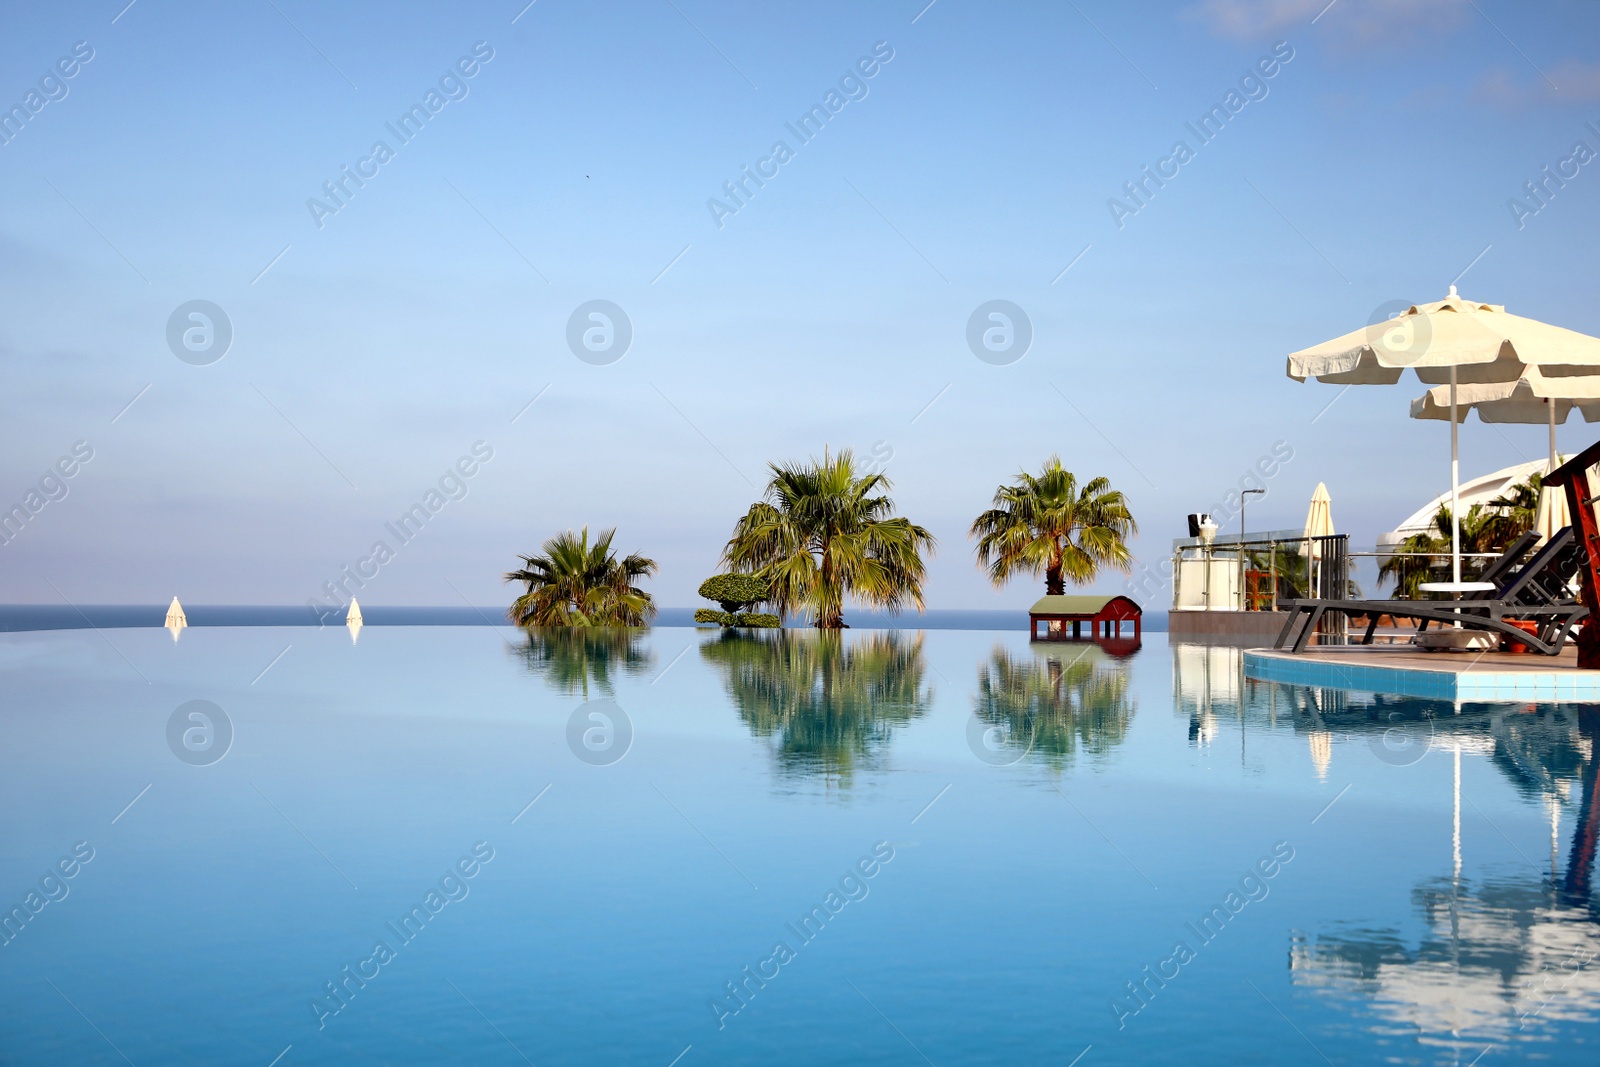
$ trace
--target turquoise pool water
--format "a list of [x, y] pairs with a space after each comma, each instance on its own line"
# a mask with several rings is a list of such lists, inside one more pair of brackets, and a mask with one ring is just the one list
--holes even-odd
[[1132, 1064], [1597, 1062], [1600, 932], [1591, 881], [1600, 708], [1454, 704], [1245, 681], [1238, 649], [1172, 646], [1158, 633], [1125, 658], [1092, 646], [1029, 646], [1023, 633], [851, 631], [834, 645], [803, 632], [730, 640], [703, 630], [660, 628], [638, 638], [526, 639], [488, 627], [369, 627], [355, 644], [343, 629], [250, 628], [23, 633], [0, 636], [4, 749], [0, 1056], [7, 1063], [619, 1063], [634, 1064], [989, 1063]]

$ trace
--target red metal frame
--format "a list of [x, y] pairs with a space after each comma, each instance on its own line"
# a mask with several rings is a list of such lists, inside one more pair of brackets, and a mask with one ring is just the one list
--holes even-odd
[[1597, 442], [1544, 477], [1542, 484], [1565, 487], [1573, 528], [1584, 553], [1584, 567], [1580, 570], [1581, 600], [1590, 613], [1576, 639], [1579, 669], [1600, 669], [1600, 527], [1594, 508], [1597, 499], [1589, 473], [1590, 468], [1600, 462], [1600, 442]]

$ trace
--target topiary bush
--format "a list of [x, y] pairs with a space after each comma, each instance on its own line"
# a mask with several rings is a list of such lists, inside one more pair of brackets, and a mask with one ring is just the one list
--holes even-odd
[[777, 615], [768, 613], [725, 612], [703, 608], [695, 611], [694, 622], [704, 624], [718, 624], [726, 627], [777, 628], [781, 626], [781, 621]]
[[703, 582], [698, 591], [701, 596], [719, 603], [724, 612], [735, 613], [741, 608], [764, 602], [771, 595], [767, 581], [751, 575], [741, 574], [725, 574], [714, 576]]
[[766, 580], [747, 574], [724, 574], [714, 576], [703, 582], [698, 591], [701, 596], [717, 602], [723, 610], [698, 609], [695, 614], [696, 623], [717, 623], [723, 626], [773, 628], [782, 625], [775, 614], [749, 612], [740, 609], [756, 606], [770, 597], [770, 587]]

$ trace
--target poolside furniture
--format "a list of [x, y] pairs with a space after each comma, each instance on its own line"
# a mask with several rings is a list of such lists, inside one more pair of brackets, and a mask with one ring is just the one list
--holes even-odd
[[[1482, 584], [1497, 590], [1500, 580], [1523, 563], [1539, 542], [1539, 533], [1529, 531], [1508, 544], [1499, 557], [1483, 569]], [[1438, 603], [1436, 601], [1400, 600], [1352, 600], [1348, 602], [1372, 609], [1366, 620], [1366, 633], [1362, 637], [1362, 645], [1371, 645], [1381, 617], [1419, 617], [1410, 610], [1420, 603]], [[1327, 605], [1345, 599], [1340, 597], [1279, 597], [1277, 607], [1286, 612], [1285, 603], [1298, 603], [1302, 605]], [[1324, 621], [1319, 615], [1296, 642], [1295, 651], [1301, 651]], [[1291, 610], [1290, 617], [1284, 621], [1274, 648], [1281, 648], [1299, 616]], [[1427, 630], [1430, 619], [1423, 619], [1417, 633]], [[1486, 592], [1468, 593], [1481, 601]], [[1348, 614], [1362, 614], [1361, 610]], [[1334, 632], [1334, 638], [1342, 634]], [[1343, 641], [1333, 641], [1342, 645]]]
[[[1371, 644], [1379, 617], [1386, 614], [1420, 619], [1419, 638], [1431, 623], [1458, 625], [1464, 630], [1501, 635], [1546, 655], [1558, 655], [1573, 625], [1591, 614], [1589, 607], [1571, 597], [1570, 585], [1580, 572], [1592, 572], [1593, 567], [1571, 526], [1554, 536], [1528, 560], [1521, 562], [1538, 534], [1523, 535], [1487, 569], [1484, 576], [1487, 589], [1453, 601], [1309, 599], [1280, 600], [1278, 608], [1290, 614], [1273, 647], [1281, 650], [1293, 635], [1292, 652], [1303, 652], [1325, 614], [1366, 615], [1370, 618], [1361, 644]], [[1441, 647], [1472, 647], [1475, 637], [1463, 634], [1463, 640], [1434, 642]], [[1516, 624], [1519, 620], [1537, 623], [1535, 634]]]
[[[1593, 405], [1594, 381], [1580, 382], [1571, 377], [1600, 375], [1600, 339], [1505, 312], [1505, 307], [1464, 299], [1452, 284], [1444, 301], [1413, 306], [1390, 319], [1381, 319], [1359, 330], [1289, 355], [1287, 375], [1303, 382], [1309, 376], [1329, 384], [1394, 384], [1408, 367], [1427, 385], [1447, 387], [1422, 397], [1413, 408], [1414, 417], [1446, 417], [1450, 423], [1451, 451], [1452, 577], [1448, 583], [1432, 583], [1434, 591], [1467, 592], [1461, 576], [1458, 429], [1465, 409], [1476, 408], [1482, 421], [1524, 421], [1530, 407], [1540, 416], [1529, 421], [1551, 421], [1553, 442], [1556, 408], [1542, 402], [1563, 397]], [[1560, 412], [1563, 420], [1570, 404]]]
[[[1030, 640], [1079, 640], [1085, 638], [1081, 628], [1087, 622], [1090, 626], [1089, 639], [1122, 637], [1122, 623], [1131, 621], [1134, 642], [1140, 639], [1142, 608], [1126, 596], [1045, 595], [1030, 608]], [[1039, 630], [1040, 621], [1046, 623], [1043, 635]]]

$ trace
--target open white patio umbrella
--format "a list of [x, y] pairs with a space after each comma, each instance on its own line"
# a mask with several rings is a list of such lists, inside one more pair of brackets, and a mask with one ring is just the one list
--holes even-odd
[[[1431, 590], [1457, 592], [1484, 587], [1479, 583], [1462, 583], [1460, 574], [1458, 413], [1462, 385], [1519, 383], [1533, 367], [1540, 370], [1539, 380], [1564, 374], [1600, 374], [1600, 339], [1509, 313], [1503, 307], [1462, 299], [1452, 284], [1445, 301], [1413, 306], [1393, 318], [1291, 354], [1287, 361], [1287, 375], [1301, 381], [1311, 376], [1330, 384], [1395, 384], [1409, 366], [1426, 385], [1444, 384], [1451, 432], [1452, 538], [1452, 582], [1427, 584]], [[1502, 399], [1515, 399], [1514, 389]]]
[[[1564, 422], [1574, 409], [1581, 410], [1588, 422], [1600, 421], [1600, 367], [1593, 368], [1591, 373], [1555, 375], [1545, 373], [1538, 365], [1529, 365], [1515, 381], [1465, 384], [1458, 387], [1456, 401], [1458, 419], [1464, 420], [1470, 411], [1476, 411], [1481, 422], [1495, 424], [1546, 424], [1549, 428], [1549, 451], [1553, 469], [1556, 458], [1555, 425]], [[1432, 388], [1411, 403], [1411, 418], [1446, 420], [1450, 417], [1449, 386]]]
[[[1474, 409], [1481, 421], [1494, 424], [1547, 424], [1549, 429], [1549, 462], [1545, 473], [1555, 469], [1561, 460], [1556, 448], [1555, 425], [1565, 422], [1572, 410], [1582, 410], [1587, 421], [1600, 421], [1600, 375], [1588, 374], [1555, 376], [1544, 374], [1538, 366], [1528, 366], [1516, 382], [1470, 384], [1458, 388], [1457, 413], [1461, 421]], [[1571, 522], [1565, 492], [1550, 486], [1541, 490], [1536, 523], [1543, 544]], [[1412, 402], [1411, 417], [1444, 420], [1449, 418], [1448, 387], [1436, 387]]]

